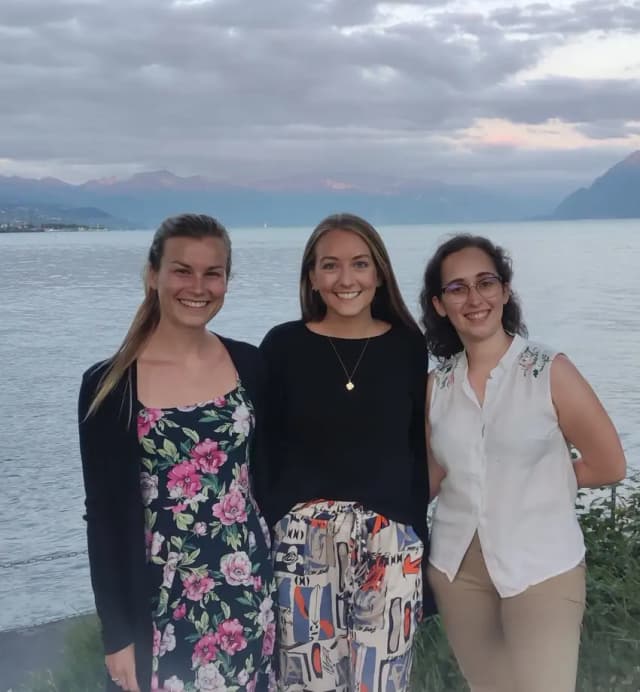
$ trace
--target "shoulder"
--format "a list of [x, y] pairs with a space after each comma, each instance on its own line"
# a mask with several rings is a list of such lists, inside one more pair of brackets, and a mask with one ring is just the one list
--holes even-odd
[[290, 352], [299, 350], [297, 347], [301, 341], [310, 335], [302, 320], [297, 320], [280, 324], [270, 329], [263, 339], [260, 345], [260, 350], [268, 361], [278, 360], [285, 354]]
[[81, 398], [92, 397], [98, 389], [112, 361], [112, 357], [95, 363], [83, 372], [80, 391]]
[[95, 363], [85, 370], [82, 376], [83, 383], [95, 383], [99, 382], [106, 372], [113, 359], [109, 358]]
[[390, 342], [395, 344], [418, 357], [426, 359], [428, 355], [425, 337], [419, 330], [415, 330], [403, 325], [393, 325], [389, 331], [382, 336], [388, 336]]
[[434, 369], [429, 374], [430, 388], [443, 389], [449, 388], [455, 383], [456, 371], [461, 361], [464, 352], [461, 351], [438, 363]]
[[544, 373], [549, 371], [551, 362], [559, 355], [558, 351], [547, 345], [533, 341], [523, 339], [522, 344], [516, 359], [516, 366], [521, 375], [528, 377], [537, 378]]
[[[126, 410], [130, 415], [132, 404], [132, 398], [134, 389], [132, 383], [133, 369], [129, 368], [106, 396], [98, 408], [90, 418], [95, 419], [115, 419], [121, 417]], [[92, 402], [108, 374], [114, 358], [110, 358], [96, 363], [87, 369], [83, 374], [78, 400], [78, 409], [80, 420], [85, 420]]]
[[247, 358], [259, 359], [259, 352], [256, 346], [247, 342], [234, 339], [217, 334], [215, 335], [217, 336], [232, 356], [237, 355]]
[[260, 347], [267, 346], [272, 344], [285, 342], [304, 333], [305, 327], [302, 320], [296, 320], [279, 324], [270, 329], [262, 340]]
[[259, 350], [255, 345], [245, 342], [216, 334], [227, 350], [240, 375], [246, 377], [247, 374], [260, 373], [263, 367], [263, 357]]

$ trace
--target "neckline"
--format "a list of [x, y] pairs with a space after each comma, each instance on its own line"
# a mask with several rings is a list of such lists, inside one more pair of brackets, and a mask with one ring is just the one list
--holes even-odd
[[216, 400], [225, 399], [225, 405], [227, 404], [226, 399], [240, 390], [242, 386], [239, 376], [237, 379], [236, 386], [227, 392], [219, 396], [210, 398], [200, 402], [170, 406], [154, 407], [145, 405], [136, 395], [135, 399], [140, 411], [145, 411], [153, 410], [166, 412], [179, 411], [189, 411], [211, 405], [215, 405]]
[[[167, 407], [151, 407], [146, 405], [139, 399], [138, 392], [138, 358], [135, 358], [129, 369], [130, 383], [132, 390], [132, 395], [129, 402], [135, 401], [140, 410], [158, 410], [167, 411], [178, 410], [184, 408], [196, 407], [200, 405], [199, 403]], [[227, 392], [221, 395], [219, 398], [224, 398], [241, 389], [242, 383], [236, 363], [228, 347], [227, 339], [212, 331], [211, 333], [215, 335], [220, 341], [223, 347], [227, 352], [235, 370], [235, 386]], [[213, 402], [218, 397], [214, 397], [201, 403], [206, 404]]]
[[[496, 372], [508, 369], [515, 360], [522, 349], [525, 339], [517, 333], [512, 335], [512, 341], [495, 366], [490, 372], [490, 376], [495, 374]], [[463, 349], [460, 353], [465, 366], [465, 370], [468, 371], [468, 359], [466, 350]]]
[[310, 329], [304, 321], [300, 321], [305, 332], [321, 339], [331, 339], [335, 341], [352, 342], [372, 341], [386, 336], [395, 330], [396, 327], [392, 324], [389, 324], [389, 328], [380, 334], [368, 337], [343, 337], [331, 335], [321, 334]]

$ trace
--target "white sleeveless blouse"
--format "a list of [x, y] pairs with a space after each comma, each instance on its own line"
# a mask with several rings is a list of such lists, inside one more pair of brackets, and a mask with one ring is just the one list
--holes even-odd
[[467, 377], [467, 360], [464, 351], [457, 354], [435, 369], [430, 405], [431, 445], [435, 459], [446, 471], [438, 497], [432, 530], [430, 562], [453, 581], [474, 534], [478, 533], [488, 571], [500, 597], [508, 597], [520, 593], [530, 586], [574, 568], [585, 557], [584, 541], [575, 510], [577, 484], [567, 443], [560, 429], [551, 396], [550, 371], [555, 352], [517, 336], [487, 381], [484, 403], [481, 407]]

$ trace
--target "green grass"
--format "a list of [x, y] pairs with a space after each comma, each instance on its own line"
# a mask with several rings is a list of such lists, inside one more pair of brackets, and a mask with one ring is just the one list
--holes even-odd
[[70, 627], [66, 635], [63, 656], [63, 662], [55, 671], [46, 671], [32, 675], [28, 684], [20, 688], [20, 692], [97, 692], [103, 690], [105, 677], [104, 659], [98, 621], [94, 615], [79, 620]]
[[[586, 494], [582, 493], [580, 499], [581, 522], [587, 546], [587, 585], [588, 601], [583, 627], [579, 675], [577, 689], [581, 692], [638, 692], [640, 688], [640, 478], [636, 477], [628, 482], [625, 488], [585, 505]], [[102, 689], [104, 667], [96, 618], [89, 618], [73, 626], [67, 636], [64, 659], [59, 669], [35, 675], [30, 684], [22, 688], [21, 692], [94, 692]], [[438, 618], [432, 618], [421, 626], [417, 639], [412, 689], [416, 692], [466, 692], [467, 688], [452, 656]]]

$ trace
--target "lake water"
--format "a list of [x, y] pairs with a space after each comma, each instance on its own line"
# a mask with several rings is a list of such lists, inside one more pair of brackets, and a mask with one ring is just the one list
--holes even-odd
[[[141, 297], [141, 270], [152, 232], [0, 234], [0, 463], [3, 493], [0, 512], [0, 630], [45, 621], [90, 610], [93, 604], [88, 575], [83, 520], [83, 496], [76, 428], [76, 402], [81, 373], [91, 364], [112, 354], [123, 336]], [[382, 229], [407, 303], [415, 309], [424, 263], [443, 236], [459, 229], [485, 234], [507, 246], [514, 257], [515, 287], [522, 299], [531, 337], [565, 351], [589, 379], [616, 423], [631, 465], [640, 467], [640, 222], [636, 221], [537, 223], [454, 226], [391, 227]], [[297, 282], [302, 249], [310, 229], [232, 229], [234, 271], [225, 307], [212, 324], [216, 331], [257, 344], [272, 324], [298, 317]]]

